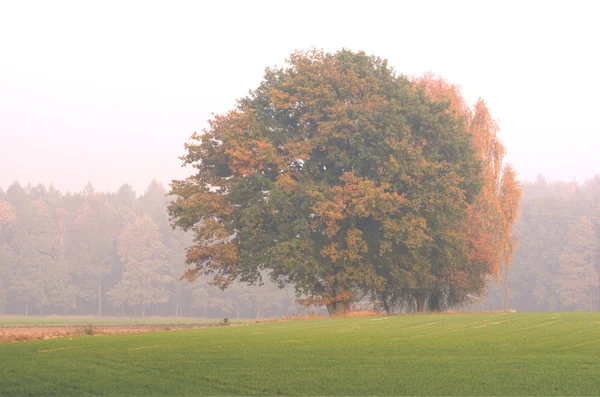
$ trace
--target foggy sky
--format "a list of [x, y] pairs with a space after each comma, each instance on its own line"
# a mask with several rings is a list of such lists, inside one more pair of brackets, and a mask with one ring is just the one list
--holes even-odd
[[533, 180], [539, 172], [551, 179], [584, 181], [600, 171], [600, 128], [597, 120], [600, 86], [598, 2], [473, 1], [339, 2], [328, 1], [274, 2], [140, 2], [127, 1], [78, 2], [35, 2], [0, 0], [0, 187], [6, 189], [11, 182], [52, 184], [61, 190], [80, 191], [89, 180], [97, 190], [114, 191], [123, 183], [130, 183], [141, 194], [154, 176], [166, 185], [170, 180], [185, 177], [191, 171], [180, 168], [184, 142], [194, 132], [204, 129], [212, 113], [223, 113], [234, 106], [235, 100], [258, 86], [266, 66], [281, 65], [292, 51], [314, 47], [333, 52], [344, 47], [387, 58], [398, 73], [416, 76], [430, 70], [461, 86], [469, 103], [483, 97], [500, 126], [500, 136], [508, 151], [507, 160], [514, 164], [521, 180]]

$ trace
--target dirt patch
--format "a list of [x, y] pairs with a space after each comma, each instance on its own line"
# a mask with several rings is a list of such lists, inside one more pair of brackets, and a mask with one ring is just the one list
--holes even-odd
[[205, 326], [95, 326], [91, 329], [81, 326], [70, 326], [68, 327], [28, 327], [0, 328], [0, 343], [6, 343], [63, 338], [69, 337], [89, 335], [101, 335], [122, 334], [176, 330], [196, 328], [202, 328]]

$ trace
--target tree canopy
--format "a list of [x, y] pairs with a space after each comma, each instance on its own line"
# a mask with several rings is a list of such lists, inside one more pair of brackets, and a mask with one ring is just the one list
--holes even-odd
[[345, 50], [332, 54], [319, 51], [295, 52], [284, 67], [267, 69], [262, 83], [228, 113], [214, 116], [205, 132], [193, 135], [182, 159], [198, 171], [187, 179], [173, 182], [171, 193], [177, 197], [168, 207], [174, 226], [195, 232], [194, 244], [187, 249], [185, 278], [192, 280], [203, 275], [212, 275], [214, 284], [226, 289], [234, 280], [259, 284], [264, 276], [282, 285], [291, 282], [307, 304], [326, 305], [331, 314], [344, 314], [354, 300], [366, 297], [387, 310], [398, 304], [413, 305], [417, 310], [436, 309], [462, 304], [483, 291], [487, 277], [498, 271], [494, 259], [473, 252], [473, 240], [482, 228], [469, 228], [475, 213], [494, 223], [477, 205], [487, 182], [486, 160], [471, 130], [471, 116], [467, 107], [456, 107], [447, 95], [436, 97], [427, 91], [429, 86], [396, 74], [383, 59]]

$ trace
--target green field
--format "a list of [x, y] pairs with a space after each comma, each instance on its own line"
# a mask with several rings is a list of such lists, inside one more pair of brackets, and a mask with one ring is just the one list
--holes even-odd
[[501, 313], [497, 314], [427, 315], [302, 320], [177, 331], [122, 335], [95, 336], [0, 345], [0, 395], [277, 395], [600, 395], [600, 313], [548, 313], [540, 314]]
[[[76, 316], [50, 316], [46, 317], [30, 316], [0, 316], [0, 328], [21, 327], [64, 327], [90, 324], [100, 326], [184, 326], [205, 325], [216, 322], [222, 319], [214, 319], [187, 317], [98, 317]], [[236, 320], [231, 321], [236, 322]]]

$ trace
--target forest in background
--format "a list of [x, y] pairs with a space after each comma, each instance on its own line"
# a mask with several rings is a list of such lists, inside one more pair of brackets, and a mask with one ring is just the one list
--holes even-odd
[[170, 200], [164, 187], [153, 180], [144, 194], [138, 197], [130, 185], [124, 185], [115, 193], [96, 192], [90, 183], [79, 193], [62, 193], [52, 187], [46, 188], [42, 185], [23, 187], [15, 181], [6, 191], [0, 190], [0, 314], [37, 315], [180, 316], [247, 318], [284, 316], [295, 313], [302, 308], [296, 304], [293, 289], [268, 285], [254, 287], [236, 285], [224, 292], [207, 284], [208, 278], [199, 280], [193, 284], [179, 280], [184, 270], [185, 250], [192, 242], [191, 234], [171, 229], [167, 213], [167, 204]]
[[[540, 175], [536, 182], [524, 182], [519, 217], [512, 231], [520, 242], [509, 271], [509, 307], [524, 312], [541, 311], [600, 311], [600, 175], [581, 185], [575, 182], [549, 182]], [[474, 310], [503, 308], [504, 296], [503, 285], [492, 281], [488, 285], [486, 297], [481, 304], [472, 306]]]
[[[23, 187], [15, 182], [4, 191], [0, 189], [0, 314], [28, 315], [145, 315], [252, 318], [289, 315], [303, 309], [297, 304], [292, 287], [281, 289], [274, 285], [253, 287], [237, 284], [224, 291], [207, 284], [208, 277], [193, 283], [178, 280], [184, 270], [185, 250], [192, 242], [190, 235], [171, 228], [166, 209], [170, 200], [164, 187], [153, 180], [145, 193], [139, 197], [129, 185], [124, 185], [115, 193], [97, 193], [89, 183], [81, 193], [62, 193], [53, 188], [40, 185]], [[582, 185], [572, 182], [547, 182], [542, 176], [535, 182], [524, 182], [519, 218], [513, 230], [520, 243], [509, 271], [509, 306], [518, 311], [600, 311], [600, 305], [600, 175]], [[501, 309], [504, 305], [504, 293], [502, 284], [490, 279], [486, 297], [480, 303], [466, 308], [476, 310]]]

